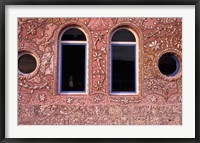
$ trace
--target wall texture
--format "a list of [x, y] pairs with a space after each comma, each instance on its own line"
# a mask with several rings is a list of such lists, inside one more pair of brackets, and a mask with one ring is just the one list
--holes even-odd
[[[182, 32], [182, 18], [18, 18], [18, 52], [29, 52], [37, 59], [37, 67], [31, 74], [23, 75], [18, 73], [18, 125], [49, 125], [59, 124], [63, 125], [67, 124], [84, 125], [127, 125], [131, 124], [142, 125], [182, 125]], [[60, 32], [67, 27], [74, 26], [82, 27], [86, 34], [88, 39], [88, 49], [89, 53], [88, 58], [88, 95], [58, 95], [58, 76], [59, 40]], [[114, 96], [110, 94], [110, 45], [110, 36], [114, 29], [123, 26], [129, 27], [135, 31], [139, 38], [139, 91], [138, 95]], [[174, 53], [178, 58], [180, 62], [180, 69], [177, 75], [172, 77], [167, 77], [160, 72], [158, 66], [158, 60], [160, 56], [167, 52]]]

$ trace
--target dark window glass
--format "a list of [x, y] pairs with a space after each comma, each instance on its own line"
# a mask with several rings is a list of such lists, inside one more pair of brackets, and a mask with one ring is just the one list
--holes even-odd
[[61, 40], [68, 41], [86, 41], [86, 38], [84, 34], [81, 30], [74, 28], [72, 28], [64, 32], [64, 34], [62, 36]]
[[169, 76], [173, 76], [173, 75], [177, 74], [177, 73], [179, 70], [180, 66], [179, 62], [177, 58], [174, 54], [168, 53], [165, 54], [160, 57], [158, 65], [159, 65], [159, 68], [162, 74]]
[[116, 42], [114, 41], [118, 42], [120, 41], [123, 42], [135, 42], [136, 41], [134, 35], [132, 34], [133, 33], [128, 30], [124, 29], [119, 29], [121, 30], [116, 31], [113, 36], [111, 41]]
[[112, 45], [112, 91], [114, 92], [121, 91], [125, 91], [132, 92], [136, 91], [136, 71], [135, 66], [136, 62], [135, 55], [136, 55], [135, 50], [135, 46], [117, 45]]
[[62, 45], [62, 58], [61, 77], [61, 91], [85, 91], [85, 52], [85, 45]]
[[36, 60], [32, 55], [28, 54], [23, 54], [23, 55], [19, 57], [18, 62], [18, 68], [20, 72], [27, 74], [33, 72], [36, 68], [36, 64], [37, 66], [36, 61]]

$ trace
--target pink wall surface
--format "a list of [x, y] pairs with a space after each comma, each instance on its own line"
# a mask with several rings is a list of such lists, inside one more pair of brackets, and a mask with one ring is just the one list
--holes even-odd
[[[181, 125], [182, 123], [182, 18], [18, 18], [18, 50], [19, 54], [25, 52], [31, 53], [37, 59], [37, 67], [32, 73], [25, 75], [18, 73], [18, 124], [21, 125]], [[83, 95], [59, 95], [58, 90], [59, 47], [59, 37], [64, 28], [75, 26], [82, 28], [86, 34], [88, 41], [88, 75], [87, 94]], [[133, 30], [138, 36], [138, 42], [139, 46], [138, 55], [138, 61], [139, 65], [138, 74], [138, 95], [110, 95], [110, 40], [112, 32], [121, 27], [127, 27]], [[180, 62], [180, 69], [177, 75], [168, 77], [162, 74], [159, 70], [158, 65], [158, 61], [161, 55], [168, 52], [175, 54]]]

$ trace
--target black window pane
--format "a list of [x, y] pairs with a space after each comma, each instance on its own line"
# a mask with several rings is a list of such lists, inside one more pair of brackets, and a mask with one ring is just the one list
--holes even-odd
[[118, 41], [125, 42], [135, 42], [136, 41], [134, 35], [132, 34], [133, 33], [128, 30], [124, 29], [119, 29], [121, 30], [116, 31], [112, 37], [112, 41], [120, 42]]
[[62, 76], [61, 86], [61, 90], [64, 91], [85, 91], [85, 45], [63, 45], [62, 48], [62, 65], [61, 69], [62, 73], [61, 78]]
[[112, 91], [117, 92], [121, 91], [134, 92], [136, 91], [136, 79], [135, 75], [136, 71], [135, 66], [136, 62], [135, 59], [135, 46], [112, 46]]
[[179, 66], [180, 66], [179, 62], [177, 58], [174, 54], [168, 53], [165, 54], [160, 57], [158, 65], [159, 65], [159, 68], [162, 74], [163, 73], [165, 75], [170, 76], [174, 76], [179, 70]]
[[28, 54], [23, 54], [18, 60], [18, 68], [20, 72], [27, 74], [33, 72], [36, 68], [37, 65], [36, 60], [32, 55]]
[[66, 30], [62, 36], [61, 40], [68, 41], [86, 41], [86, 38], [84, 34], [81, 30], [74, 28], [70, 28], [72, 29], [68, 29], [67, 32]]

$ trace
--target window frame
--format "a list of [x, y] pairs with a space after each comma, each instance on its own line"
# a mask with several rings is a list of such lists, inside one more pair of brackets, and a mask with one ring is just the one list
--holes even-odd
[[[110, 45], [109, 43], [110, 49], [110, 74], [109, 72], [110, 78], [110, 88], [109, 86], [110, 90], [110, 95], [124, 95], [122, 96], [131, 95], [138, 95], [139, 93], [139, 75], [138, 77], [139, 73], [139, 55], [138, 57], [139, 51], [139, 42], [138, 38], [139, 40], [137, 33], [135, 31], [128, 27], [119, 27], [121, 28], [116, 28], [112, 33], [110, 37]], [[112, 51], [113, 45], [116, 46], [135, 46], [135, 66], [134, 64], [135, 68], [135, 91], [131, 92], [133, 91], [112, 91]], [[112, 38], [116, 31], [121, 30], [121, 29], [125, 29], [131, 32], [135, 37], [135, 41], [133, 42], [116, 41], [112, 41]]]
[[[70, 95], [74, 94], [75, 95], [79, 94], [83, 95], [84, 93], [84, 95], [88, 94], [88, 40], [87, 35], [82, 28], [75, 26], [69, 26], [62, 30], [61, 34], [60, 32], [59, 41], [59, 54], [58, 59], [59, 63], [58, 68], [58, 94], [61, 95]], [[62, 51], [63, 45], [84, 45], [85, 51], [85, 79], [84, 84], [85, 86], [84, 91], [63, 91], [61, 90], [62, 80]], [[75, 28], [81, 31], [82, 31], [86, 38], [86, 41], [69, 41], [61, 40], [63, 35], [67, 30], [71, 29], [74, 28]]]

